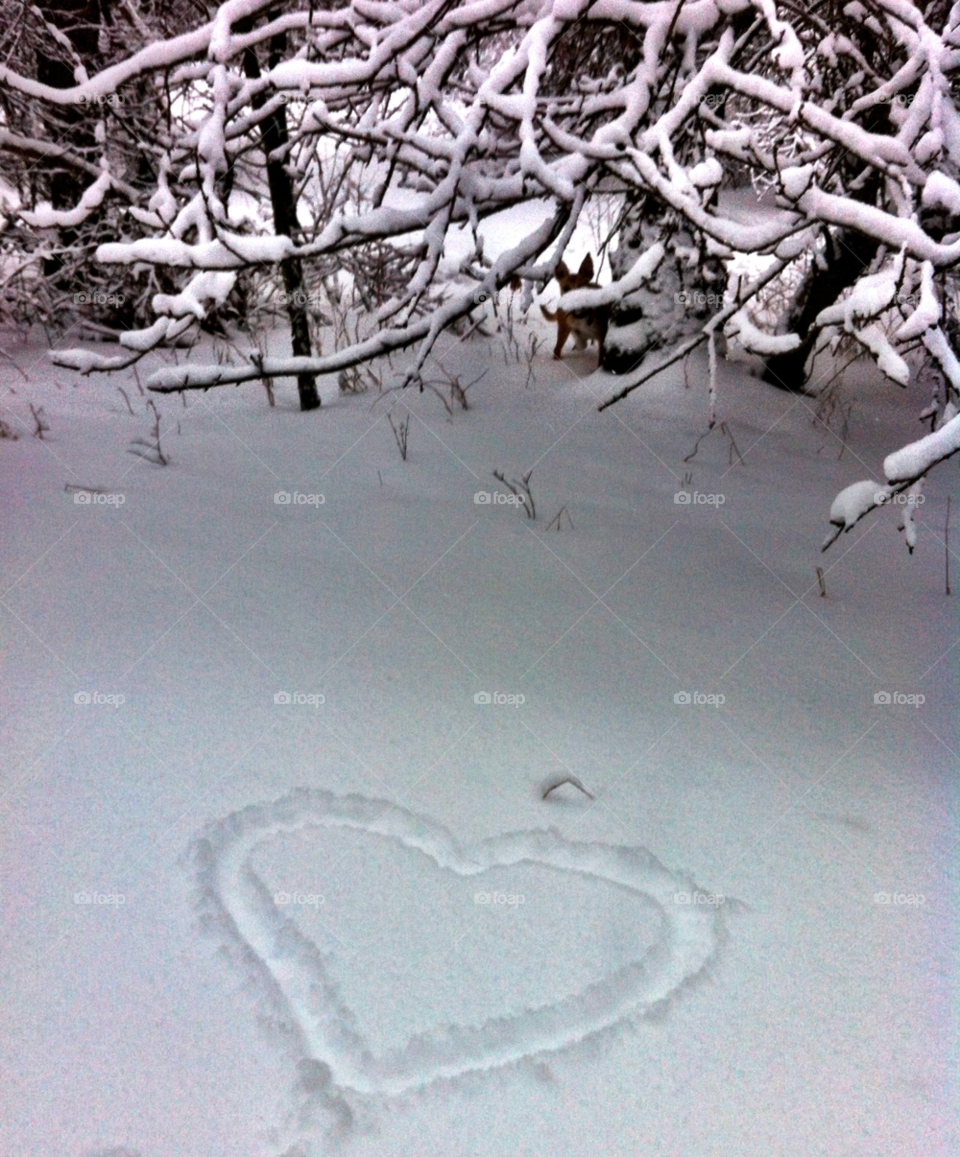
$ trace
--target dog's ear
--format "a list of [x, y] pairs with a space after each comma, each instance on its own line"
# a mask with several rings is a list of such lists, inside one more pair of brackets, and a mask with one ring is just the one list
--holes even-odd
[[569, 271], [564, 262], [561, 260], [557, 267], [555, 275], [557, 280], [569, 278], [570, 274]]
[[583, 260], [579, 269], [578, 276], [586, 278], [588, 280], [592, 280], [594, 273], [592, 255], [588, 253]]

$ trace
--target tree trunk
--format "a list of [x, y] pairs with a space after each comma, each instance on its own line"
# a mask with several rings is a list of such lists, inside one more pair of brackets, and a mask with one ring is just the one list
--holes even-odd
[[764, 381], [794, 393], [803, 391], [807, 385], [806, 364], [814, 346], [818, 331], [812, 327], [816, 317], [822, 310], [835, 303], [845, 289], [854, 284], [873, 260], [878, 250], [878, 243], [872, 239], [849, 231], [826, 229], [825, 269], [814, 261], [800, 286], [786, 319], [784, 332], [799, 334], [801, 345], [793, 351], [768, 357], [765, 364]]
[[[270, 153], [289, 142], [285, 108], [281, 106], [261, 123], [261, 141], [265, 159], [276, 234], [294, 238], [298, 228], [293, 183], [283, 161], [270, 161]], [[312, 355], [301, 262], [297, 256], [281, 261], [280, 269], [287, 301], [287, 309], [291, 332], [291, 346], [294, 357], [308, 357]], [[313, 410], [321, 406], [315, 375], [305, 372], [297, 377], [301, 411]], [[250, 79], [257, 79], [261, 75], [256, 51], [251, 47], [245, 51], [243, 61], [245, 74]], [[282, 60], [286, 44], [286, 34], [282, 33], [272, 38], [270, 45], [270, 67], [274, 66]], [[266, 98], [261, 94], [252, 101], [255, 108], [261, 108]]]
[[[98, 29], [101, 19], [101, 9], [96, 0], [57, 0], [40, 5], [40, 11], [46, 20], [65, 34], [90, 73], [96, 73], [98, 66]], [[57, 109], [57, 121], [54, 126], [57, 135], [79, 153], [95, 147], [94, 123], [96, 115], [71, 107]], [[49, 192], [51, 207], [56, 210], [74, 209], [82, 195], [85, 183], [73, 170], [55, 167], [49, 179]], [[76, 83], [72, 66], [38, 48], [36, 53], [38, 81], [55, 88], [72, 88]], [[64, 262], [58, 255], [43, 259], [43, 269], [46, 277], [55, 278], [63, 268]], [[76, 229], [58, 228], [58, 245], [68, 250], [77, 239]], [[61, 279], [60, 288], [70, 292], [83, 286]], [[102, 14], [109, 20], [109, 10]]]
[[[835, 303], [845, 289], [853, 285], [875, 258], [880, 245], [875, 240], [850, 230], [825, 227], [826, 247], [820, 261], [814, 260], [800, 285], [779, 332], [799, 334], [801, 345], [792, 352], [772, 356], [765, 361], [764, 380], [780, 388], [794, 392], [802, 392], [807, 386], [806, 363], [814, 347], [818, 331], [814, 327], [815, 319], [822, 310]], [[875, 205], [881, 186], [879, 175], [873, 174], [860, 188], [851, 194], [851, 199], [862, 204]], [[871, 111], [863, 126], [873, 132], [881, 131], [885, 113], [879, 105]]]

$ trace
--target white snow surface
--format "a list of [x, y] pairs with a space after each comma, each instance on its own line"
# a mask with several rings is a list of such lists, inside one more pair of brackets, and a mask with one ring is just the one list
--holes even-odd
[[[693, 355], [603, 414], [595, 406], [615, 388], [589, 351], [551, 360], [554, 330], [535, 313], [515, 333], [540, 337], [533, 381], [496, 337], [442, 340], [437, 354], [469, 387], [470, 409], [449, 415], [432, 392], [340, 397], [334, 376], [321, 379], [322, 409], [301, 415], [290, 379], [277, 379], [274, 409], [257, 383], [156, 400], [167, 468], [127, 452], [154, 421], [129, 369], [111, 380], [52, 366], [42, 345], [1, 342], [30, 380], [0, 359], [0, 416], [21, 436], [0, 441], [3, 788], [0, 848], [4, 933], [0, 996], [0, 1153], [29, 1157], [277, 1157], [287, 1154], [387, 1157], [503, 1157], [507, 1154], [835, 1157], [960, 1153], [956, 1097], [957, 815], [956, 608], [943, 594], [942, 527], [951, 471], [932, 471], [913, 517], [918, 547], [908, 556], [892, 510], [877, 509], [824, 557], [818, 553], [829, 498], [916, 431], [916, 392], [885, 390], [869, 365], [845, 387], [852, 408], [847, 451], [795, 399], [719, 362], [719, 410], [746, 461], [737, 465], [719, 425], [687, 458], [706, 426], [706, 359]], [[530, 468], [537, 520], [493, 497]], [[595, 797], [539, 790], [555, 775], [575, 775]], [[408, 460], [402, 462], [385, 413], [410, 420]], [[43, 406], [50, 432], [33, 439], [29, 403]], [[960, 436], [957, 417], [935, 436], [939, 450]], [[147, 355], [139, 379], [174, 361]], [[269, 356], [286, 358], [289, 343], [273, 334]], [[925, 701], [875, 703], [886, 692]]]

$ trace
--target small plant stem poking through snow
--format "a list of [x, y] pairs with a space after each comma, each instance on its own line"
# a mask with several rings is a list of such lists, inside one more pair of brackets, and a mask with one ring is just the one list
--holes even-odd
[[555, 517], [547, 525], [546, 529], [549, 530], [555, 527], [558, 532], [563, 529], [564, 521], [564, 517], [566, 520], [566, 524], [569, 529], [573, 529], [573, 523], [565, 504]]
[[43, 434], [49, 431], [50, 427], [45, 420], [43, 407], [36, 408], [31, 402], [29, 408], [34, 420], [35, 426], [33, 435], [43, 441]]
[[558, 788], [567, 784], [571, 785], [592, 800], [596, 798], [582, 783], [576, 776], [570, 775], [566, 775], [553, 781], [548, 781], [542, 792], [542, 799], [546, 800], [549, 795]]
[[494, 470], [493, 475], [496, 479], [504, 484], [520, 501], [528, 518], [532, 520], [536, 518], [535, 506], [529, 483], [532, 475], [532, 470], [529, 471], [518, 480], [507, 481], [503, 471]]
[[410, 415], [399, 421], [398, 425], [394, 424], [391, 413], [387, 416], [403, 461], [407, 461], [408, 436], [410, 421]]
[[823, 569], [817, 565], [816, 570], [821, 597], [826, 598], [827, 596], [825, 586]]
[[139, 438], [134, 440], [129, 447], [130, 452], [156, 465], [165, 466], [169, 464], [169, 459], [162, 450], [160, 439], [160, 416], [153, 400], [148, 400], [147, 405], [153, 412], [154, 420], [150, 433], [150, 439]]

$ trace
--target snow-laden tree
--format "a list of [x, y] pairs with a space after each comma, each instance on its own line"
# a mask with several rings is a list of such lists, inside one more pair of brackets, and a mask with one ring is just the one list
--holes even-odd
[[[960, 9], [892, 0], [799, 6], [780, 0], [430, 0], [362, 0], [330, 9], [273, 0], [228, 0], [209, 21], [148, 45], [69, 88], [54, 88], [5, 65], [0, 82], [38, 107], [74, 107], [142, 83], [162, 84], [170, 111], [153, 144], [160, 155], [155, 188], [146, 206], [131, 206], [122, 236], [95, 251], [100, 268], [165, 271], [177, 290], [153, 295], [154, 323], [122, 334], [120, 357], [60, 351], [55, 360], [84, 372], [119, 368], [183, 336], [227, 301], [245, 276], [258, 293], [282, 284], [287, 305], [322, 308], [340, 291], [330, 279], [345, 266], [386, 271], [337, 349], [325, 353], [292, 321], [294, 357], [270, 357], [253, 348], [239, 365], [185, 363], [153, 374], [151, 389], [171, 392], [279, 376], [298, 376], [305, 408], [312, 375], [341, 372], [411, 346], [402, 383], [416, 385], [438, 336], [515, 278], [526, 285], [525, 302], [551, 277], [590, 198], [619, 195], [625, 207], [609, 287], [577, 290], [561, 299], [566, 310], [605, 306], [613, 314], [607, 364], [624, 372], [609, 406], [703, 341], [709, 344], [713, 417], [717, 341], [725, 333], [765, 360], [769, 379], [799, 389], [816, 355], [851, 347], [872, 358], [888, 379], [904, 386], [925, 360], [941, 379], [929, 438], [888, 457], [878, 503], [839, 498], [831, 518], [841, 528], [916, 485], [934, 464], [959, 449], [956, 264], [960, 258], [960, 127], [951, 84], [960, 60]], [[532, 197], [550, 202], [549, 219], [492, 263], [483, 253], [480, 220]], [[94, 216], [119, 180], [105, 146], [98, 176], [71, 210], [49, 210], [76, 225]], [[776, 327], [764, 326], [755, 306], [777, 281], [795, 287]], [[455, 228], [472, 236], [472, 253], [454, 271], [444, 265], [445, 244]], [[766, 258], [764, 272], [727, 284], [727, 263], [738, 253]], [[762, 210], [745, 214], [728, 192], [748, 179], [766, 192]], [[272, 221], [237, 212], [239, 191], [272, 204]], [[651, 367], [638, 356], [672, 343], [674, 351]], [[709, 289], [718, 305], [691, 310]]]
[[[178, 26], [189, 23], [192, 0], [52, 0], [38, 4], [1, 1], [0, 10], [0, 56], [8, 70], [28, 83], [0, 84], [0, 250], [3, 254], [0, 320], [29, 324], [37, 321], [62, 332], [80, 320], [88, 331], [115, 335], [149, 318], [151, 287], [103, 268], [90, 260], [98, 244], [117, 237], [125, 205], [145, 203], [156, 183], [158, 150], [153, 146], [169, 114], [161, 78], [146, 76], [128, 81], [121, 91], [108, 90], [96, 95], [38, 98], [37, 91], [73, 89], [91, 76], [121, 64], [133, 51], [171, 35]], [[110, 174], [109, 182], [103, 177], [105, 160]]]

